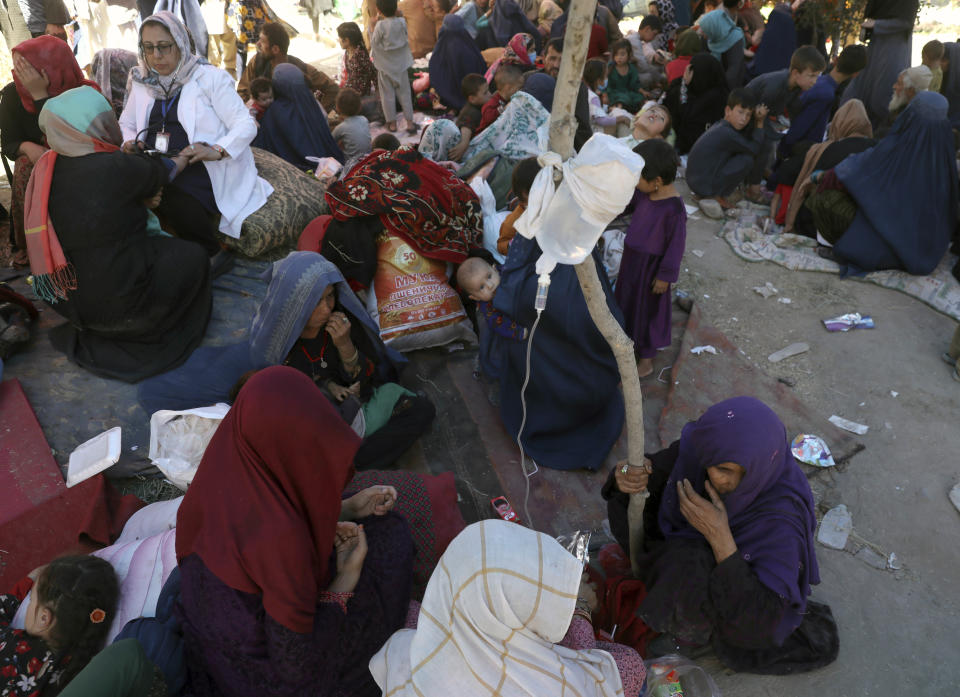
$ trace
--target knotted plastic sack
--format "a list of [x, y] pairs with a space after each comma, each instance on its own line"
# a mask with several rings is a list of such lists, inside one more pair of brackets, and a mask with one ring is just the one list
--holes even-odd
[[[643, 159], [618, 140], [605, 134], [594, 134], [583, 146], [577, 155], [563, 163], [558, 153], [548, 152], [538, 158], [543, 167], [535, 179], [528, 198], [528, 207], [515, 224], [518, 233], [537, 241], [543, 253], [536, 266], [537, 274], [548, 273], [559, 263], [574, 265], [585, 260], [610, 222], [623, 211], [632, 197], [644, 165]], [[562, 171], [563, 179], [558, 187], [554, 182], [555, 171]]]

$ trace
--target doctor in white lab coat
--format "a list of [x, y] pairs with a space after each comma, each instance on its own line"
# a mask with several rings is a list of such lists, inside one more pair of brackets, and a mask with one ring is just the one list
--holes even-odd
[[250, 145], [257, 132], [257, 125], [235, 90], [231, 77], [196, 54], [192, 39], [182, 23], [170, 12], [161, 12], [147, 18], [140, 28], [140, 65], [132, 69], [128, 99], [119, 121], [123, 134], [125, 151], [132, 152], [145, 148], [173, 154], [181, 151], [190, 157], [190, 165], [164, 189], [160, 213], [170, 220], [176, 232], [193, 228], [187, 236], [204, 245], [212, 256], [216, 251], [214, 234], [196, 235], [196, 220], [205, 216], [212, 226], [219, 212], [219, 231], [238, 239], [244, 219], [263, 206], [274, 189], [258, 175]]

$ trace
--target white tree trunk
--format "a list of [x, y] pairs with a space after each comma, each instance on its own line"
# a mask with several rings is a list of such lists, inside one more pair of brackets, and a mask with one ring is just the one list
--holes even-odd
[[26, 40], [30, 39], [31, 35], [18, 3], [17, 0], [7, 0], [0, 5], [0, 32], [3, 36], [7, 45], [8, 51], [12, 51], [13, 47]]
[[[642, 394], [633, 349], [633, 343], [610, 312], [592, 255], [575, 268], [591, 318], [610, 346], [615, 356], [620, 374], [626, 409], [626, 421], [628, 441], [628, 463], [632, 466], [644, 466], [644, 432]], [[573, 155], [574, 134], [576, 129], [575, 108], [588, 47], [593, 18], [596, 8], [596, 0], [571, 0], [565, 33], [563, 56], [556, 85], [551, 116], [549, 148], [566, 159]], [[647, 492], [631, 495], [628, 510], [630, 534], [629, 552], [634, 574], [638, 573], [637, 564], [643, 541], [643, 511]]]

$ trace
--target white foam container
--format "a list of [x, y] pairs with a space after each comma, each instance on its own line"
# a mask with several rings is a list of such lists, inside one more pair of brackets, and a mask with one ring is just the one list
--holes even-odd
[[118, 461], [121, 453], [121, 427], [114, 427], [78, 446], [71, 454], [69, 459], [66, 486], [71, 487], [107, 469]]

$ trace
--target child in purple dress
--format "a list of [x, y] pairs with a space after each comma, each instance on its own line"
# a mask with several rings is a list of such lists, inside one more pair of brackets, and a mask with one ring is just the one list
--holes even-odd
[[678, 162], [675, 149], [662, 139], [648, 139], [633, 150], [644, 158], [644, 165], [636, 192], [626, 210], [633, 213], [626, 233], [615, 297], [624, 314], [626, 331], [633, 339], [638, 360], [637, 367], [641, 378], [653, 373], [653, 358], [659, 348], [669, 346], [671, 342], [671, 301], [670, 284], [676, 282], [685, 245], [686, 227], [686, 212], [683, 202], [674, 185]]

